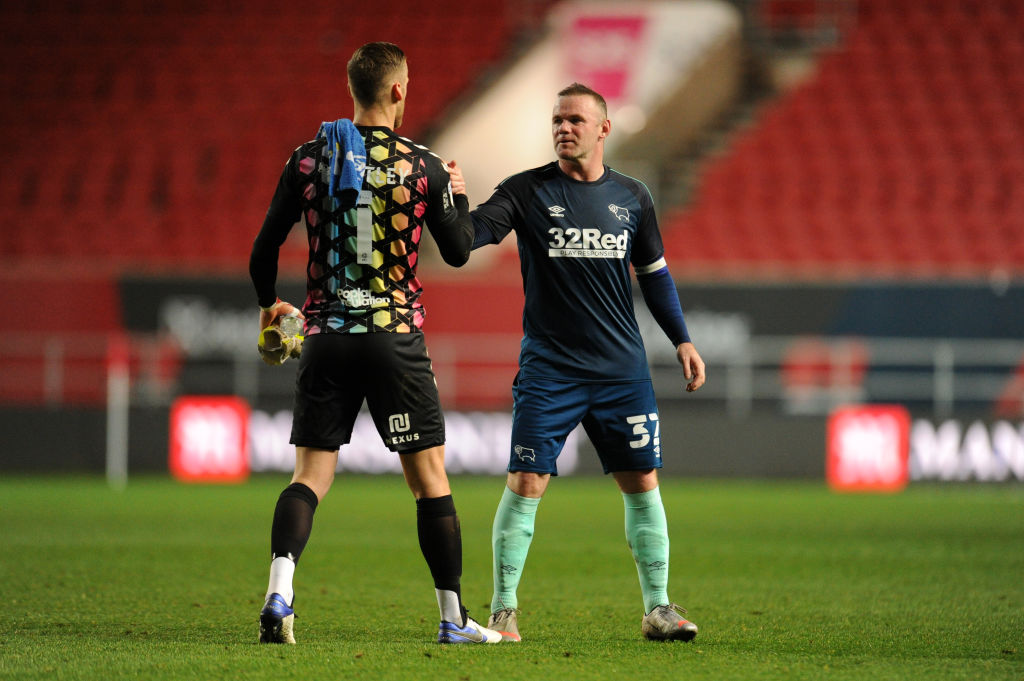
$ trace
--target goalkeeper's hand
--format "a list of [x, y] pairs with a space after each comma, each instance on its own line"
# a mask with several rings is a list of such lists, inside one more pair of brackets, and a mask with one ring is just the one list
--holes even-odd
[[259, 328], [262, 330], [274, 325], [281, 316], [295, 314], [304, 321], [305, 318], [301, 311], [288, 302], [277, 299], [275, 303], [268, 307], [260, 307], [260, 313]]
[[258, 351], [261, 358], [267, 365], [276, 366], [282, 364], [290, 357], [297, 358], [301, 356], [302, 343], [304, 339], [302, 335], [302, 322], [304, 318], [301, 312], [289, 303], [278, 300], [271, 306], [261, 309], [260, 319], [261, 329], [258, 341]]

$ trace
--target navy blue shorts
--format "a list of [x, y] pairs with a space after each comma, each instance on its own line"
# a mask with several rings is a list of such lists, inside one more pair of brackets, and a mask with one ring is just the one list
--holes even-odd
[[581, 423], [596, 449], [605, 473], [620, 471], [645, 470], [662, 467], [658, 413], [651, 381], [612, 383], [573, 383], [540, 378], [516, 380], [513, 389], [514, 402], [510, 462], [508, 470], [557, 475], [556, 460], [570, 432]]

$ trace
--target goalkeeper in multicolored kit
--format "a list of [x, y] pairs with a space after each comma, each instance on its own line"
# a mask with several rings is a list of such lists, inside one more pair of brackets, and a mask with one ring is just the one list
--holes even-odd
[[[502, 636], [469, 618], [461, 599], [462, 545], [460, 526], [444, 466], [445, 427], [435, 380], [421, 328], [425, 318], [416, 266], [424, 226], [431, 233], [446, 264], [458, 267], [467, 262], [474, 235], [461, 175], [454, 184], [446, 164], [427, 149], [395, 134], [403, 118], [409, 82], [408, 67], [403, 50], [390, 43], [368, 43], [355, 52], [347, 66], [349, 90], [354, 102], [354, 118], [323, 123], [316, 138], [298, 147], [286, 164], [262, 228], [254, 243], [249, 266], [260, 307], [259, 354], [272, 365], [299, 358], [291, 440], [296, 447], [296, 467], [291, 483], [278, 497], [271, 530], [271, 566], [265, 603], [260, 614], [259, 641], [267, 643], [295, 643], [293, 574], [311, 532], [314, 513], [333, 483], [340, 447], [350, 441], [354, 423], [364, 399], [385, 446], [398, 454], [406, 480], [416, 500], [418, 542], [433, 579], [440, 617], [437, 639], [439, 643], [497, 643]], [[308, 234], [307, 296], [301, 311], [276, 296], [278, 252], [293, 224], [303, 218]], [[358, 556], [350, 556], [353, 570], [365, 569]]]

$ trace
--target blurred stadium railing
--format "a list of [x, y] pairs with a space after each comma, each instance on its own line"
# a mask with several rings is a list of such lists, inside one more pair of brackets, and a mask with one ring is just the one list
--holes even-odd
[[[895, 403], [911, 406], [916, 413], [942, 418], [965, 412], [1000, 418], [1024, 418], [1024, 340], [993, 339], [830, 337], [826, 336], [747, 336], [739, 344], [703, 347], [711, 379], [699, 393], [683, 396], [681, 371], [670, 351], [651, 350], [652, 373], [661, 404], [681, 400], [710, 404], [739, 420], [757, 408], [790, 415], [825, 415], [837, 407], [850, 404]], [[45, 337], [28, 334], [9, 337], [13, 344], [0, 360], [0, 406], [38, 405], [53, 409], [106, 405], [111, 371], [128, 370], [131, 381], [131, 403], [137, 407], [164, 408], [182, 394], [235, 394], [256, 405], [277, 409], [290, 405], [294, 389], [294, 363], [281, 369], [265, 367], [253, 351], [232, 358], [218, 357], [184, 361], [178, 348], [166, 337], [136, 334], [129, 338], [109, 335]], [[464, 410], [507, 410], [511, 404], [511, 387], [520, 340], [519, 334], [427, 334], [428, 341], [442, 399], [449, 408]], [[662, 338], [650, 338], [647, 347], [661, 348]]]

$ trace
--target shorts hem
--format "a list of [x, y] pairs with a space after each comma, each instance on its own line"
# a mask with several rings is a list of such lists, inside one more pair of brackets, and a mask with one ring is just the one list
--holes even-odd
[[550, 470], [546, 471], [528, 468], [516, 468], [509, 466], [506, 470], [511, 473], [515, 472], [534, 473], [540, 475], [550, 475], [555, 477], [559, 476], [557, 470]]
[[605, 475], [606, 474], [620, 472], [645, 471], [646, 470], [657, 470], [663, 468], [663, 464], [659, 461], [657, 464], [651, 465], [627, 466], [612, 468], [602, 466]]
[[306, 441], [302, 441], [290, 440], [289, 443], [297, 447], [303, 447], [315, 449], [330, 450], [339, 450], [341, 446], [349, 443], [347, 442], [333, 443], [329, 443]]
[[446, 445], [446, 439], [441, 439], [440, 441], [436, 441], [432, 444], [428, 442], [421, 443], [417, 442], [413, 448], [403, 448], [401, 449], [388, 446], [389, 451], [398, 453], [399, 455], [415, 453], [421, 451], [435, 447]]

